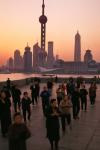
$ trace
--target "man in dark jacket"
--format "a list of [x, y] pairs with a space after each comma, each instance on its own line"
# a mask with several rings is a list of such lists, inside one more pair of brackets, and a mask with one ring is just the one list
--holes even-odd
[[78, 116], [80, 109], [80, 99], [79, 101], [80, 95], [78, 87], [75, 87], [75, 90], [73, 92], [72, 97], [73, 111], [73, 117], [74, 119], [78, 119], [80, 117]]
[[45, 112], [46, 108], [50, 105], [50, 95], [51, 97], [49, 90], [48, 92], [47, 87], [44, 87], [43, 90], [40, 95], [42, 100], [42, 105], [43, 113], [45, 116]]
[[30, 87], [32, 100], [33, 107], [36, 102], [36, 106], [38, 104], [38, 100], [40, 88], [38, 83], [35, 81]]
[[31, 100], [28, 95], [28, 92], [24, 92], [23, 94], [22, 103], [22, 108], [24, 120], [26, 123], [26, 116], [28, 113], [28, 117], [27, 117], [30, 122], [31, 113], [31, 109], [30, 104], [31, 104]]
[[87, 97], [88, 93], [85, 87], [85, 85], [82, 85], [82, 89], [81, 87], [80, 92], [81, 104], [81, 108], [83, 111], [83, 108], [86, 112], [87, 108]]
[[67, 91], [67, 95], [73, 96], [72, 95], [75, 89], [75, 84], [73, 78], [70, 78], [69, 81], [66, 86]]
[[9, 126], [11, 123], [11, 109], [10, 111], [11, 103], [9, 97], [7, 97], [6, 92], [2, 90], [0, 93], [0, 116], [1, 128], [2, 136], [5, 137], [8, 131]]
[[13, 123], [9, 129], [8, 136], [9, 146], [9, 150], [27, 150], [26, 143], [26, 141], [30, 136], [31, 135], [29, 130], [23, 122], [22, 124], [22, 115], [21, 117], [20, 113], [16, 113], [14, 116], [14, 125]]
[[52, 94], [53, 82], [52, 81], [48, 81], [47, 84], [47, 88], [50, 93], [51, 94]]
[[20, 89], [16, 86], [13, 86], [12, 89], [12, 96], [14, 105], [14, 109], [16, 113], [17, 111], [17, 106], [20, 111], [20, 103], [21, 97], [21, 93]]
[[10, 91], [11, 86], [11, 82], [9, 78], [8, 78], [6, 82], [7, 87]]

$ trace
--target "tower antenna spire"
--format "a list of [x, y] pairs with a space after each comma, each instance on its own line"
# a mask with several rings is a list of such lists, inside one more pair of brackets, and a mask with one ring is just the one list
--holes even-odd
[[44, 1], [45, 0], [41, 1], [43, 2], [42, 5], [42, 14], [39, 18], [39, 22], [41, 23], [41, 49], [43, 53], [42, 54], [41, 58], [42, 58], [41, 63], [43, 66], [46, 62], [46, 58], [47, 54], [45, 50], [45, 47], [46, 43], [45, 45], [46, 41], [46, 28], [47, 18], [44, 13], [45, 6]]
[[77, 30], [77, 33], [79, 33], [79, 30]]
[[45, 47], [46, 35], [46, 28], [47, 18], [44, 13], [45, 3], [44, 5], [44, 0], [43, 0], [42, 9], [42, 14], [39, 18], [39, 22], [41, 23], [41, 49], [45, 51]]
[[44, 0], [43, 0], [42, 9], [42, 15], [44, 15], [44, 9], [45, 7]]

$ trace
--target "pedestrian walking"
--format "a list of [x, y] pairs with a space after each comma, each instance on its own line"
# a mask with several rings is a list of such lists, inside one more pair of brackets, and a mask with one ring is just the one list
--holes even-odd
[[55, 83], [59, 82], [58, 81], [58, 76], [56, 75], [55, 79]]
[[27, 150], [26, 141], [31, 135], [31, 134], [29, 130], [26, 125], [22, 122], [22, 117], [20, 113], [15, 113], [14, 118], [14, 123], [10, 126], [8, 134], [8, 140], [9, 146], [9, 150]]
[[13, 101], [14, 106], [14, 110], [15, 112], [20, 111], [20, 105], [21, 95], [21, 91], [15, 84], [13, 87], [12, 85], [12, 90], [11, 90]]
[[49, 91], [48, 90], [46, 86], [44, 86], [43, 90], [40, 95], [42, 100], [42, 105], [43, 113], [45, 116], [45, 111], [48, 106], [49, 108], [50, 102], [50, 96], [51, 96]]
[[64, 97], [65, 93], [65, 91], [62, 87], [62, 85], [59, 85], [59, 86], [56, 92], [57, 93], [57, 97], [58, 107], [61, 101]]
[[11, 123], [11, 109], [10, 111], [11, 104], [10, 100], [6, 95], [5, 91], [1, 91], [0, 94], [0, 114], [1, 128], [1, 132], [3, 137], [6, 137], [6, 135], [8, 131], [9, 126]]
[[39, 87], [36, 88], [36, 86], [35, 81], [30, 87], [31, 93], [32, 102], [33, 106], [34, 106], [36, 102], [36, 106], [38, 103], [38, 99], [37, 101], [38, 93], [39, 88], [38, 90]]
[[46, 125], [47, 133], [47, 137], [49, 140], [51, 146], [51, 150], [53, 150], [54, 149], [54, 145], [56, 150], [58, 150], [58, 145], [60, 137], [59, 132], [59, 127], [60, 129], [59, 122], [59, 111], [57, 107], [56, 99], [52, 99], [50, 102], [50, 106], [47, 108], [46, 113]]
[[11, 92], [7, 86], [3, 86], [2, 90], [5, 92], [7, 97], [10, 98], [11, 98]]
[[36, 94], [37, 98], [39, 98], [40, 92], [40, 86], [39, 81], [35, 81], [35, 86]]
[[[31, 104], [31, 99], [29, 98], [29, 96], [28, 96], [28, 92], [25, 92], [23, 94], [22, 102], [21, 103], [22, 103], [22, 111], [23, 111], [23, 117], [25, 122], [27, 122], [27, 119], [28, 119], [28, 121], [30, 121], [30, 117], [31, 117], [31, 107], [30, 104]], [[28, 116], [28, 117], [27, 117]], [[27, 118], [27, 119], [26, 118]]]
[[87, 109], [87, 97], [88, 93], [85, 87], [85, 85], [82, 85], [82, 89], [81, 87], [80, 91], [81, 105], [81, 109], [86, 111]]
[[89, 96], [91, 105], [94, 105], [95, 103], [96, 96], [96, 92], [97, 88], [95, 83], [91, 83], [90, 87], [89, 88]]
[[72, 99], [73, 109], [73, 118], [75, 119], [79, 119], [80, 105], [80, 98], [79, 100], [80, 96], [79, 89], [78, 87], [75, 87], [75, 89], [72, 94], [71, 101]]
[[66, 85], [67, 95], [73, 96], [72, 95], [75, 89], [75, 84], [73, 78], [69, 78], [69, 80]]
[[67, 123], [70, 129], [71, 129], [72, 125], [71, 127], [71, 112], [72, 104], [69, 96], [65, 95], [64, 99], [62, 100], [61, 101], [59, 107], [59, 109], [61, 113], [61, 122], [62, 126], [62, 130], [65, 134], [66, 128], [66, 121], [67, 119]]
[[6, 85], [9, 90], [10, 90], [11, 86], [11, 82], [9, 78], [8, 78], [6, 82]]
[[47, 88], [50, 93], [51, 94], [52, 94], [53, 82], [49, 80], [47, 83]]

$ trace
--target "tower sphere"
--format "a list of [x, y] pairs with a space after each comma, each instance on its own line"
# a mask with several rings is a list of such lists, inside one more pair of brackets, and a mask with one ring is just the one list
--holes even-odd
[[39, 22], [45, 24], [47, 21], [47, 17], [45, 15], [42, 15], [41, 17], [40, 15]]

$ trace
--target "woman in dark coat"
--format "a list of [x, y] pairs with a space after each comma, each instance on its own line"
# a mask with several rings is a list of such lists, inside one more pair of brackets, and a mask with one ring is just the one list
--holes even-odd
[[5, 92], [6, 91], [1, 91], [0, 94], [0, 114], [1, 128], [2, 136], [5, 137], [8, 131], [9, 126], [11, 123], [11, 112], [10, 108], [11, 104], [10, 100], [7, 96]]
[[72, 99], [73, 109], [73, 118], [76, 119], [74, 120], [79, 119], [80, 105], [80, 98], [79, 100], [80, 96], [79, 89], [78, 87], [75, 87], [75, 90], [73, 91], [71, 99]]
[[86, 112], [87, 108], [87, 97], [88, 93], [85, 87], [85, 85], [82, 85], [82, 89], [81, 87], [80, 92], [81, 104], [81, 108], [83, 111], [83, 108]]
[[51, 149], [53, 150], [53, 145], [55, 141], [55, 146], [56, 150], [58, 150], [58, 143], [60, 138], [59, 131], [60, 126], [59, 125], [59, 112], [57, 107], [56, 106], [56, 100], [54, 99], [52, 99], [50, 103], [50, 107], [48, 109], [47, 107], [46, 114], [46, 125], [47, 133], [47, 137], [49, 140], [51, 145]]
[[96, 92], [97, 88], [95, 83], [91, 83], [91, 84], [89, 88], [89, 96], [91, 104], [92, 105], [96, 104], [95, 103], [96, 96]]
[[27, 150], [26, 143], [26, 141], [30, 136], [31, 135], [30, 132], [24, 123], [22, 123], [22, 115], [21, 117], [20, 113], [16, 113], [14, 116], [14, 124], [10, 126], [12, 127], [9, 128], [8, 136], [9, 146], [9, 150]]

